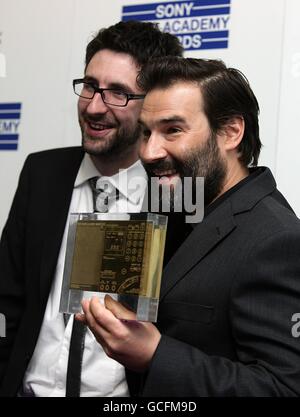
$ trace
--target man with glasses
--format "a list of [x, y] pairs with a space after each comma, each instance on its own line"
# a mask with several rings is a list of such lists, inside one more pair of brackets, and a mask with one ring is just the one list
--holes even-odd
[[[67, 322], [58, 310], [66, 245], [68, 212], [93, 212], [93, 196], [90, 183], [95, 177], [109, 177], [118, 191], [118, 197], [109, 207], [109, 211], [139, 211], [141, 208], [143, 189], [138, 197], [123, 186], [135, 177], [147, 178], [145, 172], [138, 159], [139, 135], [138, 119], [144, 96], [143, 92], [136, 83], [136, 77], [142, 65], [152, 58], [182, 54], [182, 48], [176, 37], [159, 31], [152, 23], [133, 22], [122, 22], [100, 31], [87, 47], [84, 78], [73, 80], [74, 91], [78, 96], [78, 113], [82, 136], [82, 147], [66, 148], [36, 153], [28, 157], [21, 174], [19, 184], [7, 222], [3, 231], [0, 249], [0, 297], [1, 313], [6, 316], [7, 336], [0, 339], [0, 394], [6, 396], [65, 396], [68, 358], [73, 322], [73, 316]], [[108, 358], [89, 330], [85, 335], [79, 396], [129, 396], [129, 391], [123, 366]], [[127, 182], [122, 181], [123, 176], [127, 176]]]

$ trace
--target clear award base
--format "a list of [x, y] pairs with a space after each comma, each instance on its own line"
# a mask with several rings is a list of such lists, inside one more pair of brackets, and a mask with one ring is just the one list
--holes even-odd
[[103, 302], [104, 294], [108, 294], [131, 310], [135, 312], [138, 320], [156, 322], [157, 316], [167, 224], [167, 217], [162, 215], [147, 213], [113, 214], [92, 213], [72, 213], [70, 217], [60, 305], [60, 312], [72, 314], [82, 311], [81, 306], [82, 299], [89, 299], [93, 296], [97, 296]]

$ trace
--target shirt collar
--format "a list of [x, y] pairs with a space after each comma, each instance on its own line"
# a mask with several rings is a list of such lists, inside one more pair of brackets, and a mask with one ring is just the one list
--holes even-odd
[[80, 186], [91, 178], [101, 176], [101, 175], [93, 163], [91, 159], [89, 154], [85, 153], [82, 161], [74, 184], [75, 188]]
[[[121, 170], [113, 176], [105, 177], [105, 179], [110, 181], [128, 200], [135, 204], [139, 201], [140, 197], [143, 196], [147, 185], [147, 174], [139, 159], [132, 165], [129, 168]], [[89, 154], [85, 153], [84, 157], [80, 166], [75, 182], [75, 187], [78, 187], [93, 177], [101, 177], [101, 173], [96, 168]]]
[[249, 170], [249, 175], [243, 179], [227, 191], [206, 207], [205, 208], [204, 212], [204, 216], [206, 216], [216, 209], [224, 201], [230, 197], [237, 191], [243, 187], [247, 184], [252, 181], [264, 171], [263, 167], [250, 167]]

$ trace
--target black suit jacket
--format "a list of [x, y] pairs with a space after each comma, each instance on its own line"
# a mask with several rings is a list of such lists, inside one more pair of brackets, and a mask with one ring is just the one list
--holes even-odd
[[162, 337], [147, 373], [143, 377], [143, 385], [139, 395], [146, 396], [300, 396], [300, 346], [299, 339], [292, 337], [292, 314], [300, 311], [300, 223], [284, 198], [277, 190], [273, 176], [268, 169], [263, 169], [262, 173], [232, 194], [226, 199], [200, 223], [193, 230], [165, 268], [162, 280], [161, 297], [158, 316], [158, 324]]
[[76, 147], [42, 152], [30, 155], [25, 162], [7, 222], [3, 230], [0, 246], [0, 311], [6, 316], [6, 338], [0, 339], [0, 395], [9, 396], [16, 395], [33, 352], [37, 341], [53, 278], [72, 194], [75, 179], [84, 154], [81, 148]]

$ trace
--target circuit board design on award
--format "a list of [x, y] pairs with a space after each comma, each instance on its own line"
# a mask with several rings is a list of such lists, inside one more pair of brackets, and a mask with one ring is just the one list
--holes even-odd
[[[74, 314], [82, 311], [82, 300], [96, 297], [103, 305], [110, 299], [104, 296], [109, 293], [113, 299], [121, 303], [128, 309], [136, 313], [136, 320], [156, 322], [157, 318], [162, 272], [167, 226], [167, 216], [151, 213], [99, 213], [74, 213], [70, 214], [59, 311], [63, 313]], [[123, 319], [128, 319], [125, 310]]]
[[81, 220], [77, 223], [74, 252], [70, 283], [70, 288], [88, 291], [97, 291], [109, 293], [140, 295], [146, 295], [147, 289], [147, 282], [150, 251], [153, 228], [151, 224], [144, 221], [137, 220], [123, 221], [93, 221]]

